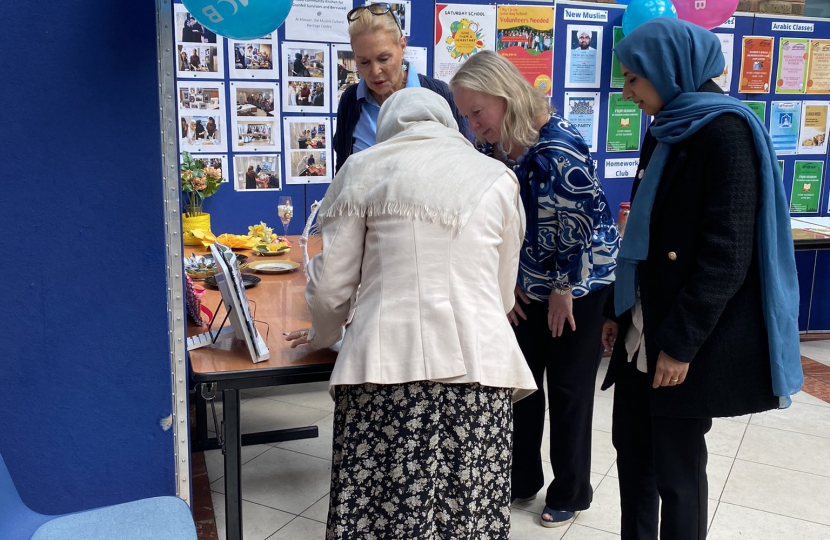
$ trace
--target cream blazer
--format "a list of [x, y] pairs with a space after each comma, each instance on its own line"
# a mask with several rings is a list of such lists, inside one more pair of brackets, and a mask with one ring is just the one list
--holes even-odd
[[[328, 347], [344, 337], [329, 385], [332, 392], [334, 385], [371, 383], [392, 384], [426, 380], [450, 383], [479, 383], [486, 386], [513, 388], [515, 401], [537, 389], [506, 315], [513, 307], [519, 256], [525, 225], [518, 184], [512, 172], [506, 172], [489, 187], [461, 231], [439, 224], [396, 215], [327, 217], [322, 226], [323, 251], [308, 263], [309, 281], [305, 294], [313, 322], [308, 339], [313, 346]], [[359, 288], [359, 294], [350, 314], [351, 301]], [[348, 317], [344, 336], [341, 330]]]

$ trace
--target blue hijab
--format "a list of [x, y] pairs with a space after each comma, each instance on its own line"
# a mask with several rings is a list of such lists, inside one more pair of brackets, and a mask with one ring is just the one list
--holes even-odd
[[798, 330], [798, 304], [799, 294], [788, 205], [775, 151], [770, 136], [762, 122], [743, 102], [722, 94], [696, 91], [706, 82], [722, 73], [725, 65], [720, 42], [714, 34], [696, 25], [677, 19], [660, 17], [643, 24], [628, 35], [614, 48], [619, 60], [631, 72], [646, 79], [652, 84], [664, 103], [663, 109], [656, 115], [650, 131], [658, 143], [638, 188], [626, 227], [626, 233], [617, 261], [615, 293], [615, 309], [618, 315], [630, 308], [635, 302], [637, 264], [647, 258], [652, 207], [672, 145], [686, 139], [721, 114], [732, 113], [740, 115], [751, 128], [760, 166], [761, 186], [756, 232], [757, 248], [762, 291], [762, 304], [769, 342], [773, 391], [780, 399], [780, 407], [790, 405], [789, 396], [799, 391], [803, 383]]

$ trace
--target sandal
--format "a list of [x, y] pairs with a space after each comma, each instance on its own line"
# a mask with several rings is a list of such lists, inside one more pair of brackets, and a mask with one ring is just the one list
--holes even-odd
[[575, 519], [575, 512], [569, 511], [563, 511], [555, 510], [545, 505], [542, 515], [540, 517], [540, 523], [543, 527], [552, 528], [563, 526], [571, 522]]

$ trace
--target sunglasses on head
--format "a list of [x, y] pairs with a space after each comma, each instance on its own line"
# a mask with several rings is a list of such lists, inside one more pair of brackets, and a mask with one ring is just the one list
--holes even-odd
[[380, 16], [390, 14], [400, 29], [401, 29], [401, 24], [390, 3], [376, 3], [357, 7], [347, 13], [347, 19], [349, 23], [353, 22], [359, 18], [363, 10], [368, 10], [373, 15]]

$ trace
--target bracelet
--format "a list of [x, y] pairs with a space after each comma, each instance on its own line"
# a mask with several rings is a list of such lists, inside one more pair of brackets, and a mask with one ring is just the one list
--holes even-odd
[[552, 289], [554, 293], [558, 294], [563, 296], [568, 294], [571, 292], [571, 288], [570, 284], [554, 284]]

